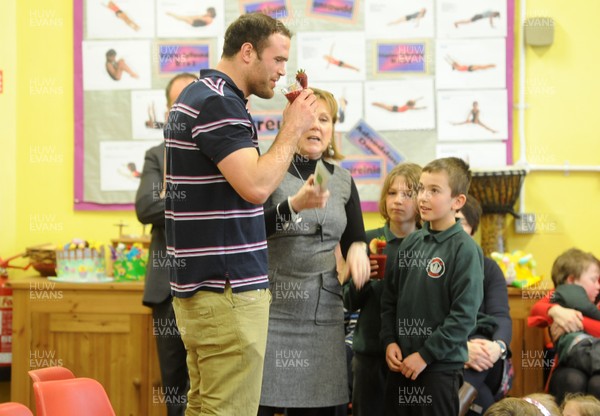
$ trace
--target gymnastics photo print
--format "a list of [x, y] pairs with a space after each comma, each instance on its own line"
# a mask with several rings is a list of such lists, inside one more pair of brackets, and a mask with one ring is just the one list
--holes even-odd
[[403, 80], [385, 81], [370, 81], [365, 83], [365, 119], [372, 127], [378, 130], [422, 130], [435, 128], [435, 107], [433, 79], [429, 78], [412, 78]]
[[437, 27], [437, 38], [472, 38], [495, 37], [507, 37], [507, 0], [438, 0], [436, 9]]
[[473, 40], [469, 39], [437, 40], [436, 45], [435, 61], [436, 75], [436, 87], [441, 90], [448, 89], [506, 89], [506, 41], [502, 38], [494, 38], [492, 39], [481, 39]]
[[365, 31], [368, 39], [401, 39], [424, 38], [433, 38], [434, 34], [434, 4], [433, 0], [425, 0], [406, 2], [407, 1], [397, 2], [386, 0], [366, 0], [364, 5], [365, 15]]
[[437, 100], [438, 130], [438, 137], [439, 141], [450, 140], [470, 140], [487, 139], [504, 140], [508, 138], [507, 90], [464, 90], [462, 91], [439, 91]]

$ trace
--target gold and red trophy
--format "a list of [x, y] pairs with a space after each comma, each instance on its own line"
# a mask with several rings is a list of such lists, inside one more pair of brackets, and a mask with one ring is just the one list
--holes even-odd
[[299, 69], [296, 74], [295, 81], [290, 85], [282, 90], [282, 91], [290, 103], [294, 103], [293, 102], [301, 92], [304, 89], [308, 88], [308, 79], [306, 74], [304, 70]]
[[372, 260], [376, 260], [378, 267], [376, 276], [372, 276], [371, 279], [382, 280], [384, 277], [386, 267], [387, 255], [383, 254], [383, 250], [384, 250], [387, 244], [384, 238], [375, 238], [370, 241], [369, 245], [369, 249], [370, 253], [369, 258]]

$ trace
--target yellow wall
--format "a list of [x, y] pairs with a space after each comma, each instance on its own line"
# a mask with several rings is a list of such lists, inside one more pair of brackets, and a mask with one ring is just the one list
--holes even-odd
[[[553, 45], [545, 48], [527, 48], [526, 59], [526, 102], [528, 106], [525, 125], [527, 161], [532, 164], [545, 164], [600, 165], [600, 118], [598, 111], [600, 107], [600, 82], [595, 69], [600, 63], [596, 41], [600, 33], [600, 28], [593, 20], [600, 12], [600, 3], [577, 0], [567, 3], [560, 0], [529, 0], [527, 4], [527, 16], [551, 16], [555, 22], [555, 36]], [[576, 246], [600, 255], [600, 246], [595, 233], [600, 230], [600, 173], [531, 172], [525, 179], [525, 201], [526, 211], [536, 213], [538, 217], [536, 224], [539, 231], [533, 235], [515, 235], [512, 220], [509, 225], [509, 249], [521, 248], [534, 254], [539, 264], [539, 271], [548, 277], [554, 258], [569, 247]], [[516, 140], [515, 160], [519, 159], [518, 138], [516, 133]], [[514, 130], [518, 133], [518, 122]]]
[[[566, 5], [563, 0], [528, 0], [527, 5], [527, 17], [553, 17], [555, 24], [554, 44], [550, 47], [526, 49], [526, 103], [528, 107], [525, 114], [526, 159], [529, 164], [550, 165], [569, 163], [573, 165], [600, 165], [600, 79], [596, 70], [600, 62], [596, 40], [600, 35], [600, 28], [593, 19], [600, 14], [600, 3], [575, 0]], [[557, 255], [574, 245], [600, 256], [600, 245], [596, 234], [600, 228], [600, 173], [575, 173], [531, 171], [524, 180], [525, 198], [525, 211], [537, 214], [536, 234], [523, 235], [514, 233], [514, 221], [509, 217], [507, 221], [507, 247], [510, 251], [520, 249], [533, 254], [538, 264], [538, 272], [548, 278], [552, 263]], [[515, 102], [518, 102], [518, 49], [520, 33], [515, 33]], [[515, 162], [520, 159], [518, 113], [514, 111]], [[381, 225], [377, 215], [367, 213], [365, 217], [366, 227], [371, 228]], [[517, 4], [516, 18], [518, 19], [519, 4]]]
[[[0, 167], [3, 183], [0, 201], [0, 256], [4, 257], [24, 250], [27, 246], [46, 242], [63, 243], [75, 237], [107, 241], [119, 234], [113, 224], [122, 220], [130, 224], [126, 232], [138, 233], [142, 230], [132, 212], [74, 212], [73, 206], [73, 103], [72, 2], [64, 0], [4, 0], [0, 17], [0, 70], [4, 70], [4, 93], [0, 95], [1, 144]], [[527, 9], [529, 15], [547, 15], [556, 19], [554, 46], [541, 49], [527, 48], [527, 109], [526, 118], [527, 158], [530, 163], [561, 164], [567, 160], [572, 164], [600, 164], [600, 83], [597, 72], [600, 63], [596, 43], [600, 30], [596, 20], [600, 12], [600, 2], [573, 0], [567, 5], [561, 0], [529, 0]], [[534, 235], [515, 235], [509, 220], [508, 249], [520, 248], [535, 255], [541, 273], [547, 274], [554, 258], [568, 247], [575, 245], [600, 254], [596, 234], [600, 229], [600, 173], [572, 173], [567, 176], [562, 173], [531, 172], [525, 180], [525, 210], [538, 214], [538, 228], [543, 229]], [[366, 227], [371, 228], [381, 225], [377, 214], [366, 214]], [[516, 145], [515, 161], [520, 156]]]
[[8, 257], [15, 248], [17, 228], [14, 220], [16, 215], [16, 183], [14, 179], [16, 175], [16, 122], [15, 118], [16, 96], [15, 86], [16, 72], [16, 43], [7, 39], [15, 39], [16, 34], [15, 9], [16, 1], [11, 0], [3, 5], [0, 15], [0, 70], [3, 74], [2, 85], [3, 91], [0, 95], [0, 142], [2, 149], [0, 153], [0, 175], [3, 185], [0, 194], [0, 257]]
[[[13, 175], [5, 176], [16, 187], [9, 194], [3, 193], [1, 203], [16, 207], [16, 214], [2, 216], [2, 228], [15, 226], [15, 231], [5, 237], [3, 232], [0, 253], [3, 257], [23, 251], [28, 246], [47, 242], [62, 244], [76, 237], [107, 242], [118, 235], [118, 230], [113, 224], [123, 221], [129, 224], [124, 232], [140, 234], [142, 229], [133, 212], [82, 212], [73, 210], [74, 146], [73, 95], [73, 12], [72, 1], [58, 0], [30, 0], [26, 2], [8, 0], [9, 4], [16, 5], [16, 70], [17, 105], [8, 110], [12, 120], [16, 120], [16, 137], [11, 142], [16, 144], [16, 162]], [[15, 157], [2, 153], [0, 165], [11, 164]], [[14, 43], [14, 36], [0, 38], [0, 43]], [[15, 89], [14, 78], [10, 85], [5, 84], [5, 89]], [[3, 19], [15, 21], [4, 14]]]

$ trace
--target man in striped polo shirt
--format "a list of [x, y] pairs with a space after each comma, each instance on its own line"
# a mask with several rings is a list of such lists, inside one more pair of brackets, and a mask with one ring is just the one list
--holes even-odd
[[166, 167], [165, 218], [171, 287], [178, 326], [188, 354], [187, 360], [190, 378], [186, 416], [197, 415], [256, 416], [258, 408], [266, 343], [270, 294], [268, 290], [267, 247], [262, 205], [284, 177], [296, 148], [297, 141], [314, 123], [316, 99], [311, 90], [306, 90], [284, 110], [280, 131], [268, 152], [260, 156], [255, 126], [245, 104], [251, 94], [267, 99], [273, 97], [276, 82], [284, 75], [291, 42], [291, 32], [280, 22], [261, 13], [242, 15], [227, 28], [221, 59], [214, 70], [201, 70], [199, 80], [185, 88], [171, 109], [164, 131], [166, 146]]

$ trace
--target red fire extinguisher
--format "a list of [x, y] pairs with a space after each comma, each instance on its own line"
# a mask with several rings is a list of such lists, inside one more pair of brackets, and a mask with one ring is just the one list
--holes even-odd
[[12, 289], [6, 284], [8, 279], [8, 268], [16, 268], [26, 270], [30, 265], [24, 267], [20, 266], [14, 266], [9, 264], [10, 261], [23, 256], [23, 253], [4, 260], [0, 259], [0, 367], [7, 367], [11, 365], [12, 361]]

